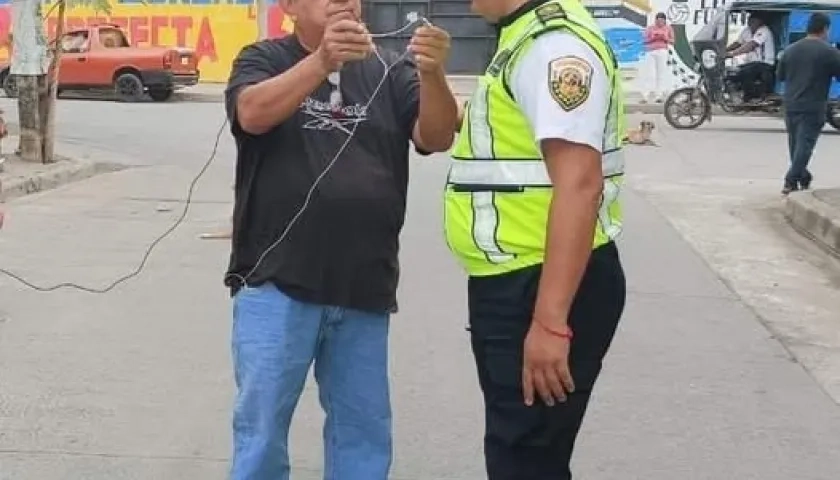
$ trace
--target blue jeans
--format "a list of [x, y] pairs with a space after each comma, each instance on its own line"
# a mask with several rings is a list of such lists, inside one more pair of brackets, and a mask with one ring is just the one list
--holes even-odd
[[785, 176], [785, 185], [793, 189], [808, 188], [813, 178], [808, 168], [812, 154], [825, 122], [825, 112], [817, 111], [815, 112], [786, 112], [785, 121], [787, 130], [790, 161], [790, 167]]
[[387, 480], [392, 458], [391, 415], [387, 366], [389, 316], [295, 301], [270, 284], [240, 290], [234, 298], [232, 344], [235, 379], [238, 391], [233, 416], [234, 451], [231, 468], [231, 480], [287, 480], [291, 477], [288, 453], [288, 436], [291, 420], [313, 360], [321, 405], [326, 415], [323, 433], [325, 455], [324, 480]]

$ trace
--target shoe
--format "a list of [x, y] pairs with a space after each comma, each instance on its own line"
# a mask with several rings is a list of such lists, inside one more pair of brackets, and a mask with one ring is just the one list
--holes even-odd
[[798, 189], [797, 185], [787, 184], [785, 184], [781, 192], [782, 195], [786, 195], [790, 194], [790, 193], [798, 190]]
[[808, 179], [800, 181], [799, 184], [799, 189], [802, 190], [809, 190], [811, 186], [812, 180], [812, 178], [808, 178]]

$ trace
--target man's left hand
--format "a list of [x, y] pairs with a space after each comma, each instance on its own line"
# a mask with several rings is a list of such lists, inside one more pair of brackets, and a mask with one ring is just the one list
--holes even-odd
[[450, 35], [444, 30], [435, 26], [425, 25], [418, 28], [415, 32], [410, 42], [409, 47], [410, 51], [414, 54], [415, 61], [418, 70], [422, 73], [429, 73], [443, 70], [449, 53], [450, 45]]
[[525, 340], [522, 378], [524, 403], [528, 406], [532, 406], [537, 395], [548, 406], [552, 406], [557, 402], [565, 402], [567, 394], [574, 391], [574, 385], [568, 361], [570, 346], [570, 338], [562, 338], [552, 332], [553, 328], [540, 324], [541, 320], [534, 318]]

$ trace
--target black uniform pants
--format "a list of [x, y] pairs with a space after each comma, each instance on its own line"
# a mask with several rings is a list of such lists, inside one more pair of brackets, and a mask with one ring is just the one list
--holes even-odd
[[775, 84], [775, 71], [773, 66], [764, 62], [757, 61], [747, 63], [741, 66], [737, 75], [743, 91], [743, 97], [744, 101], [759, 99], [763, 98], [772, 92]]
[[469, 282], [469, 315], [472, 346], [485, 403], [485, 431], [484, 448], [488, 480], [571, 480], [570, 461], [576, 437], [581, 426], [591, 393], [624, 308], [626, 293], [625, 279], [616, 245], [611, 243], [594, 250], [574, 302], [569, 320], [574, 335], [570, 351], [570, 366], [576, 389], [565, 402], [549, 407], [537, 400], [532, 408], [525, 406], [522, 391], [523, 345], [532, 317], [541, 270], [541, 266], [527, 268], [506, 274], [488, 277], [470, 277]]

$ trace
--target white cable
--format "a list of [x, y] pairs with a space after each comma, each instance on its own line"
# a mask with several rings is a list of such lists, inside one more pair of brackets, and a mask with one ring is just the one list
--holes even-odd
[[398, 35], [403, 32], [407, 30], [419, 22], [422, 22], [427, 25], [432, 25], [425, 17], [421, 17], [418, 13], [411, 11], [406, 16], [406, 24], [402, 27], [396, 30], [390, 32], [371, 34], [371, 38], [383, 38]]
[[[258, 258], [251, 270], [244, 276], [234, 273], [227, 274], [225, 278], [233, 278], [241, 281], [241, 287], [247, 287], [247, 281], [259, 267], [268, 254], [283, 242], [293, 226], [309, 206], [312, 196], [320, 183], [330, 171], [354, 137], [360, 122], [355, 122], [344, 142], [324, 169], [316, 178], [306, 194], [303, 204], [291, 219], [280, 235]], [[389, 65], [382, 57], [377, 48], [373, 48], [374, 53], [385, 69], [379, 82], [371, 94], [367, 103], [362, 110], [367, 111], [388, 78], [392, 68], [405, 58], [409, 53], [408, 49], [396, 60]], [[393, 32], [372, 35], [375, 39], [400, 33], [420, 21], [430, 25], [427, 19], [417, 16], [416, 12], [411, 12], [406, 16], [408, 23], [402, 28]]]
[[[130, 273], [121, 277], [103, 288], [88, 287], [69, 282], [65, 282], [49, 286], [39, 286], [8, 270], [0, 268], [0, 274], [7, 276], [34, 290], [44, 292], [50, 292], [65, 288], [72, 288], [89, 293], [100, 294], [108, 293], [122, 283], [140, 275], [144, 269], [155, 247], [180, 226], [186, 217], [190, 207], [195, 186], [216, 158], [220, 140], [228, 121], [227, 117], [219, 130], [210, 156], [190, 184], [183, 211], [177, 220], [162, 234], [150, 244], [137, 268]], [[247, 284], [247, 280], [256, 270], [267, 255], [283, 241], [293, 225], [306, 209], [316, 188], [336, 162], [354, 136], [360, 122], [354, 122], [352, 129], [348, 130], [342, 127], [341, 130], [349, 135], [334, 157], [317, 178], [307, 194], [303, 204], [277, 240], [265, 250], [249, 273], [243, 277], [237, 274], [228, 274], [225, 278], [238, 278], [242, 280], [243, 286]], [[365, 106], [365, 111], [370, 106], [383, 85], [387, 79], [391, 69], [409, 54], [407, 50], [393, 63], [389, 66], [374, 47], [374, 53], [385, 68], [382, 77]], [[432, 25], [427, 19], [421, 17], [415, 12], [410, 12], [406, 17], [407, 25], [395, 32], [373, 35], [378, 38], [400, 33], [419, 21]], [[331, 96], [331, 103], [340, 107], [340, 75], [335, 71], [328, 80], [336, 87]]]

